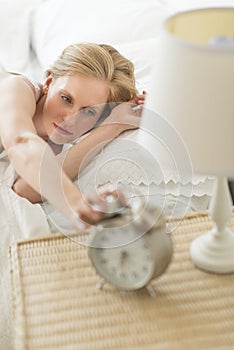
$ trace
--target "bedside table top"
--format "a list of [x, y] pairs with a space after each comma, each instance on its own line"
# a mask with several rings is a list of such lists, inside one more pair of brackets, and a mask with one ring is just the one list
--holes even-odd
[[[195, 268], [189, 258], [189, 245], [194, 238], [212, 228], [208, 215], [202, 212], [187, 216], [182, 220], [170, 220], [169, 226], [176, 228], [172, 233], [174, 248], [173, 260], [166, 272], [153, 282], [157, 297], [152, 299], [144, 289], [134, 292], [121, 292], [107, 284], [100, 290], [96, 288], [99, 278], [92, 267], [87, 255], [87, 248], [72, 241], [64, 236], [59, 234], [18, 242], [10, 247], [9, 255], [11, 268], [12, 298], [14, 317], [14, 343], [17, 350], [33, 349], [110, 350], [120, 349], [143, 350], [185, 350], [230, 349], [234, 344], [234, 275], [221, 275], [209, 274]], [[234, 218], [230, 224], [234, 228]]]

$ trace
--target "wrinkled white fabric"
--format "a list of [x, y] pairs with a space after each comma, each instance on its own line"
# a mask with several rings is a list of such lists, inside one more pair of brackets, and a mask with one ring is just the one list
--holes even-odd
[[195, 174], [191, 172], [190, 176], [183, 176], [183, 172], [178, 169], [177, 165], [167, 152], [158, 155], [150, 153], [147, 149], [138, 142], [138, 137], [139, 129], [132, 131], [128, 131], [122, 134], [105, 147], [80, 173], [75, 182], [80, 189], [87, 189], [100, 186], [108, 182], [116, 183], [117, 182], [128, 182], [134, 185], [155, 186], [157, 193], [164, 194], [170, 194], [175, 196], [182, 195], [186, 197], [196, 196], [201, 197], [205, 195], [211, 196], [213, 192], [214, 182], [214, 177], [203, 175]]
[[9, 266], [8, 255], [8, 247], [14, 242], [26, 238], [44, 234], [49, 234], [50, 231], [46, 216], [40, 205], [34, 205], [25, 199], [18, 196], [11, 188], [15, 177], [15, 173], [7, 158], [2, 152], [2, 158], [0, 158], [0, 277], [0, 344], [0, 350], [12, 350], [12, 333], [11, 297], [11, 292]]

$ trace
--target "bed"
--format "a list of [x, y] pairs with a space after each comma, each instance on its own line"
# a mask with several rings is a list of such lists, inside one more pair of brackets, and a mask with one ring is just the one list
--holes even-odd
[[[43, 72], [57, 56], [64, 47], [73, 42], [86, 41], [108, 43], [116, 47], [120, 52], [133, 61], [135, 68], [137, 87], [140, 92], [147, 89], [150, 79], [151, 68], [154, 61], [153, 51], [157, 54], [161, 25], [164, 18], [173, 12], [199, 5], [197, 1], [123, 0], [116, 2], [108, 0], [90, 1], [64, 0], [14, 0], [10, 1], [0, 0], [0, 26], [1, 30], [0, 45], [0, 65], [4, 70], [23, 73], [38, 81], [43, 81]], [[118, 182], [130, 185], [132, 189], [139, 188], [144, 194], [150, 188], [150, 193], [158, 205], [164, 205], [166, 214], [170, 216], [181, 216], [188, 212], [207, 209], [213, 190], [214, 178], [194, 174], [190, 181], [181, 181], [176, 171], [169, 162], [162, 161], [161, 175], [157, 176], [157, 168], [152, 167], [145, 168], [145, 163], [141, 159], [149, 157], [136, 141], [138, 131], [124, 133], [119, 139], [112, 142], [89, 163], [74, 181], [81, 190], [90, 189], [94, 186], [100, 186], [109, 182]], [[1, 245], [0, 270], [1, 275], [0, 288], [1, 292], [0, 346], [1, 350], [11, 350], [11, 326], [8, 273], [7, 266], [7, 247], [14, 241], [32, 236], [51, 233], [60, 230], [70, 230], [69, 225], [63, 217], [47, 203], [34, 205], [14, 193], [11, 188], [14, 177], [14, 171], [3, 154], [0, 160], [0, 219]], [[201, 6], [216, 5], [222, 1], [203, 1]], [[233, 0], [226, 0], [225, 5], [233, 6]], [[142, 157], [135, 158], [142, 152]]]

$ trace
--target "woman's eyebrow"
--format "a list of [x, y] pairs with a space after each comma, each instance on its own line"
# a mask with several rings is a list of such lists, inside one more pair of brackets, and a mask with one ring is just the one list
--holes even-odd
[[62, 91], [61, 89], [61, 93], [65, 95], [66, 95], [73, 100], [75, 99], [72, 95], [72, 94], [68, 92], [68, 91], [63, 89]]

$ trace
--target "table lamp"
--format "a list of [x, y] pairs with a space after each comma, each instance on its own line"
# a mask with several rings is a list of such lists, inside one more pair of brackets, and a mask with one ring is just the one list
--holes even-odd
[[[213, 229], [194, 239], [190, 247], [190, 252], [193, 263], [200, 269], [215, 273], [234, 273], [234, 234], [228, 227], [228, 222], [231, 218], [232, 203], [226, 179], [234, 177], [234, 8], [215, 8], [199, 9], [176, 13], [165, 20], [155, 58], [155, 64], [152, 70], [152, 81], [150, 85], [142, 117], [141, 129], [157, 135], [160, 126], [147, 116], [153, 111], [164, 118], [175, 130], [181, 137], [190, 156], [194, 173], [201, 174], [214, 175], [217, 179], [217, 186], [210, 204], [210, 212], [213, 223]], [[146, 144], [150, 142], [147, 138], [147, 133], [140, 133], [140, 143]]]

